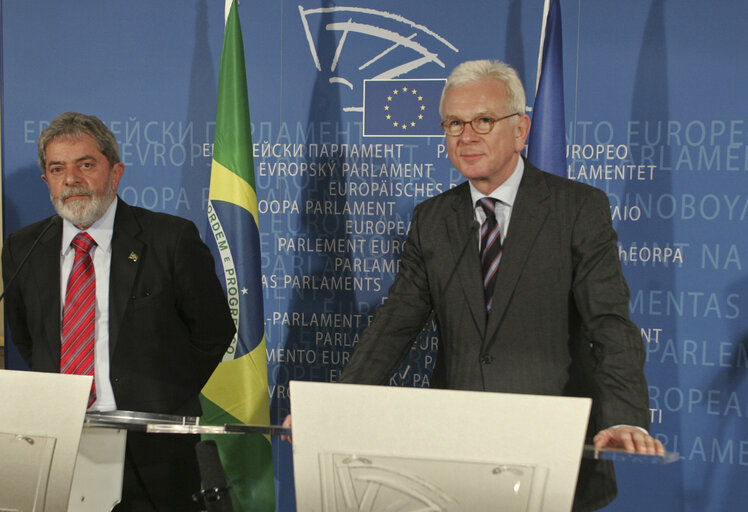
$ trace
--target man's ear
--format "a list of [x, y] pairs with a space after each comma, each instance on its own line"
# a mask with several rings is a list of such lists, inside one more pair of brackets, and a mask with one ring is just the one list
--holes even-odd
[[515, 150], [519, 152], [523, 151], [525, 146], [526, 140], [530, 130], [531, 122], [529, 116], [525, 114], [521, 114], [514, 128], [515, 144]]
[[117, 162], [112, 168], [112, 188], [115, 193], [117, 192], [118, 184], [124, 172], [124, 164], [121, 162]]

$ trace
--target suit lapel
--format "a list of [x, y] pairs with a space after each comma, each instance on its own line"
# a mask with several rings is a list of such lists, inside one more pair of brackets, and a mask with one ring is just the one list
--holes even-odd
[[[463, 193], [456, 195], [451, 206], [453, 214], [446, 217], [447, 238], [450, 242], [449, 250], [452, 256], [452, 264], [455, 274], [450, 278], [458, 279], [477, 329], [480, 333], [481, 337], [485, 335], [486, 315], [478, 249], [478, 233], [472, 226], [476, 223], [471, 202], [470, 190], [466, 182]], [[450, 283], [446, 283], [448, 289]]]
[[549, 208], [546, 202], [550, 194], [549, 190], [541, 173], [525, 160], [525, 168], [522, 180], [519, 187], [512, 212], [508, 234], [504, 244], [504, 250], [494, 289], [494, 300], [492, 310], [488, 317], [488, 322], [486, 330], [487, 335], [484, 339], [484, 349], [494, 341], [496, 332], [505, 313], [536, 238], [544, 223], [549, 212]]
[[110, 312], [109, 317], [109, 333], [110, 357], [114, 355], [122, 324], [122, 319], [128, 303], [141, 260], [144, 244], [136, 238], [141, 228], [134, 215], [131, 207], [119, 199], [114, 224], [112, 240], [112, 250], [110, 272], [109, 301]]

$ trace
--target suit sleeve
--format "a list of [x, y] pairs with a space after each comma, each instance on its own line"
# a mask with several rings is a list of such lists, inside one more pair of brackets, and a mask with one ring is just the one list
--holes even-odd
[[26, 314], [18, 283], [9, 283], [10, 279], [16, 272], [18, 268], [18, 263], [13, 242], [13, 235], [9, 235], [5, 241], [2, 251], [2, 263], [3, 283], [8, 287], [4, 289], [4, 314], [12, 336], [12, 340], [26, 364], [31, 366], [32, 355], [31, 334], [27, 327]]
[[129, 293], [130, 297], [122, 319], [120, 333], [112, 359], [110, 377], [119, 409], [172, 414], [200, 415], [198, 395], [219, 362], [234, 335], [235, 329], [226, 299], [215, 272], [213, 259], [207, 246], [202, 242], [193, 223], [180, 220], [167, 222], [149, 242], [138, 277]]
[[573, 285], [572, 289], [576, 305], [581, 317], [584, 339], [590, 343], [592, 356], [587, 367], [589, 381], [592, 386], [594, 403], [593, 414], [597, 416], [598, 429], [620, 424], [648, 427], [648, 391], [643, 369], [645, 354], [642, 339], [636, 326], [630, 321], [628, 312], [629, 290], [623, 275], [617, 251], [617, 236], [612, 226], [607, 198], [602, 191], [595, 190], [588, 194], [577, 212], [572, 235], [572, 254], [574, 266]]
[[179, 238], [175, 252], [174, 281], [177, 311], [189, 332], [190, 343], [195, 350], [204, 355], [206, 374], [201, 379], [201, 388], [223, 355], [235, 333], [235, 327], [223, 291], [215, 273], [214, 260], [208, 248], [201, 240], [194, 224], [188, 223]]
[[371, 324], [364, 332], [341, 376], [340, 382], [364, 384], [386, 384], [406, 356], [417, 335], [424, 326], [432, 308], [419, 228], [419, 207], [414, 212], [411, 226], [401, 260], [399, 271], [384, 303], [377, 311]]

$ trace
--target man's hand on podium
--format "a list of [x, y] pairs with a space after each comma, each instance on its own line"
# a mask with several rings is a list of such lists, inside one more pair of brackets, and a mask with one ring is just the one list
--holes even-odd
[[[282, 424], [282, 427], [290, 429], [292, 428], [292, 417], [290, 413], [289, 415], [287, 415]], [[288, 443], [292, 443], [292, 435], [281, 435], [281, 440], [283, 441], [284, 440], [290, 442]]]
[[634, 453], [650, 455], [657, 455], [661, 456], [665, 455], [665, 450], [663, 444], [658, 440], [654, 438], [641, 428], [623, 425], [608, 428], [600, 431], [593, 439], [594, 445], [596, 450], [609, 449], [615, 449], [624, 450], [629, 453]]

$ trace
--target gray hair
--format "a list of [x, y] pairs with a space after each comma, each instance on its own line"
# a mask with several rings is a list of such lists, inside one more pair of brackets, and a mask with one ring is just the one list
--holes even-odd
[[46, 166], [46, 148], [49, 143], [59, 138], [77, 139], [84, 135], [89, 135], [95, 140], [99, 151], [106, 157], [111, 168], [120, 161], [116, 138], [113, 134], [98, 117], [72, 112], [66, 112], [55, 117], [48, 127], [43, 130], [38, 141], [38, 156], [40, 168], [44, 173]]
[[458, 65], [449, 76], [443, 89], [438, 110], [443, 117], [442, 107], [446, 93], [450, 88], [490, 79], [498, 80], [506, 86], [507, 104], [510, 112], [525, 113], [526, 99], [522, 83], [516, 71], [509, 65], [501, 61], [481, 60], [465, 61]]

